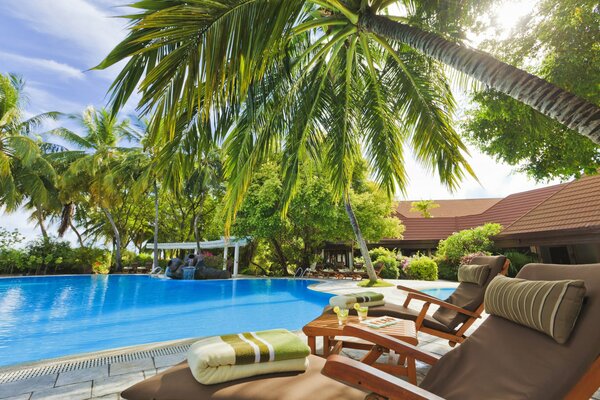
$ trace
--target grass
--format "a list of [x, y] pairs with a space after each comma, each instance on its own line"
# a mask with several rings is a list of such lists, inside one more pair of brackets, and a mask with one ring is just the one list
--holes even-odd
[[394, 284], [380, 279], [373, 283], [370, 280], [366, 279], [361, 281], [357, 284], [360, 287], [390, 287], [395, 286]]

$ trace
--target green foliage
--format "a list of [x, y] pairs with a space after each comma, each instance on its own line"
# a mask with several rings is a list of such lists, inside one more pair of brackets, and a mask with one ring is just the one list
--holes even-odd
[[438, 267], [435, 261], [431, 258], [426, 256], [421, 255], [417, 255], [412, 257], [406, 269], [407, 277], [411, 279], [433, 281], [438, 279]]
[[387, 249], [382, 247], [377, 247], [369, 250], [369, 254], [375, 267], [379, 263], [383, 263], [384, 266], [380, 274], [381, 277], [385, 279], [398, 279], [400, 272], [399, 268], [399, 264], [396, 252]]
[[427, 218], [432, 218], [433, 216], [430, 211], [432, 209], [441, 207], [436, 203], [432, 200], [422, 200], [420, 201], [412, 202], [410, 212], [417, 212], [421, 213], [422, 217]]
[[0, 227], [0, 250], [12, 248], [22, 242], [25, 238], [17, 230], [9, 231], [4, 228]]
[[[301, 183], [294, 198], [290, 202], [286, 215], [282, 217], [282, 198], [283, 184], [278, 163], [269, 162], [256, 172], [232, 230], [235, 236], [252, 236], [257, 242], [257, 248], [252, 261], [263, 269], [259, 273], [277, 274], [277, 270], [286, 275], [288, 270], [293, 271], [298, 264], [307, 267], [313, 262], [315, 256], [326, 241], [351, 241], [354, 236], [343, 205], [335, 204], [333, 194], [327, 180], [319, 169], [308, 164], [301, 174]], [[367, 240], [376, 241], [383, 237], [400, 237], [403, 227], [397, 218], [392, 217], [393, 205], [383, 192], [379, 190], [370, 182], [356, 179], [357, 186], [364, 191], [350, 194], [355, 213]]]
[[538, 261], [537, 256], [533, 254], [520, 252], [516, 250], [510, 250], [503, 253], [510, 261], [509, 276], [514, 277], [519, 272], [524, 265]]
[[372, 260], [376, 260], [381, 257], [383, 257], [383, 256], [396, 258], [396, 254], [397, 253], [392, 250], [387, 249], [383, 247], [379, 247], [369, 250], [369, 254]]
[[394, 284], [380, 279], [375, 282], [371, 282], [371, 281], [367, 279], [360, 281], [357, 285], [357, 286], [362, 287], [391, 287], [395, 286]]
[[494, 244], [492, 237], [498, 234], [502, 229], [501, 225], [494, 223], [489, 223], [482, 226], [457, 232], [445, 239], [440, 241], [436, 255], [434, 259], [438, 266], [438, 273], [441, 279], [457, 280], [457, 270], [460, 265], [462, 257], [469, 254], [481, 252], [489, 254], [494, 250]]
[[383, 263], [384, 266], [379, 276], [384, 279], [398, 279], [399, 275], [399, 264], [395, 256], [390, 256], [383, 255], [372, 261], [376, 267], [379, 263]]
[[[515, 66], [527, 68], [533, 73], [555, 84], [596, 104], [600, 104], [600, 92], [598, 85], [600, 81], [600, 15], [597, 1], [566, 0], [562, 1], [542, 0], [536, 6], [535, 17], [525, 17], [506, 40], [487, 42], [484, 47], [500, 58]], [[475, 105], [465, 126], [465, 134], [472, 142], [486, 153], [509, 164], [517, 166], [538, 181], [557, 177], [566, 179], [583, 174], [594, 174], [600, 166], [600, 146], [557, 123], [515, 100], [492, 90], [485, 90], [475, 94], [473, 98]]]

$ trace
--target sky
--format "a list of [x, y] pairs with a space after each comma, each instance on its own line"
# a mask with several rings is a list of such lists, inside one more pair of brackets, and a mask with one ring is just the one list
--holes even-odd
[[[106, 95], [109, 85], [120, 70], [119, 65], [105, 71], [88, 71], [99, 63], [126, 34], [126, 21], [115, 17], [128, 11], [120, 6], [128, 0], [0, 0], [0, 73], [12, 72], [20, 75], [27, 81], [26, 92], [29, 98], [27, 113], [32, 115], [48, 111], [60, 111], [66, 113], [79, 113], [90, 104], [101, 108], [106, 102]], [[515, 168], [498, 162], [471, 147], [469, 160], [478, 177], [478, 181], [472, 178], [466, 179], [459, 189], [451, 193], [440, 184], [437, 178], [425, 171], [412, 159], [407, 160], [410, 182], [405, 196], [398, 194], [398, 199], [449, 199], [495, 197], [503, 197], [509, 194], [529, 190], [558, 182], [536, 183], [521, 173], [515, 172]], [[523, 15], [536, 0], [518, 0], [508, 2], [498, 8], [495, 14], [501, 33], [506, 34], [519, 15]], [[21, 211], [8, 215], [2, 214], [0, 209], [0, 226], [11, 230], [16, 228], [29, 239], [38, 235], [38, 228], [27, 222], [27, 214]], [[132, 113], [135, 108], [129, 104], [124, 112]], [[458, 94], [458, 98], [466, 98], [465, 94]]]

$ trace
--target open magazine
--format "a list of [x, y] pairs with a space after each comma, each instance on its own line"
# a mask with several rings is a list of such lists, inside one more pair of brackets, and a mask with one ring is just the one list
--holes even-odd
[[381, 328], [392, 325], [396, 324], [399, 320], [399, 319], [392, 317], [386, 316], [382, 316], [384, 317], [380, 317], [363, 321], [362, 323], [369, 327], [374, 328]]

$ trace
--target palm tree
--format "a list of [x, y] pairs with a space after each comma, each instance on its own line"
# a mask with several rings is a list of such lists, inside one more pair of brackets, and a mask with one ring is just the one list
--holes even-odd
[[24, 93], [25, 84], [23, 80], [16, 75], [0, 75], [0, 205], [5, 206], [7, 212], [15, 211], [26, 200], [28, 208], [36, 210], [34, 214], [35, 219], [46, 236], [42, 214], [43, 205], [47, 203], [52, 196], [51, 192], [55, 178], [54, 170], [43, 156], [38, 144], [31, 136], [32, 132], [43, 124], [47, 119], [56, 119], [59, 114], [55, 112], [49, 112], [29, 118], [24, 118], [24, 107], [27, 100]]
[[52, 133], [62, 138], [78, 149], [61, 152], [59, 156], [68, 161], [69, 165], [63, 176], [61, 184], [72, 197], [64, 201], [65, 205], [77, 201], [77, 196], [85, 196], [90, 205], [98, 207], [112, 228], [115, 251], [116, 272], [121, 270], [121, 249], [122, 245], [121, 236], [110, 209], [121, 202], [123, 192], [131, 182], [124, 181], [123, 174], [115, 174], [126, 154], [134, 149], [126, 147], [120, 147], [121, 142], [125, 140], [136, 142], [140, 139], [130, 127], [129, 121], [119, 119], [118, 115], [103, 109], [97, 110], [89, 106], [81, 115], [70, 116], [84, 129], [84, 134], [80, 135], [70, 130], [63, 128], [55, 129]]
[[[355, 165], [362, 161], [361, 146], [369, 156], [371, 170], [390, 195], [406, 186], [406, 172], [404, 168], [404, 145], [410, 144], [417, 158], [424, 164], [438, 173], [442, 181], [453, 188], [466, 172], [472, 173], [463, 155], [465, 148], [450, 123], [454, 102], [441, 67], [406, 46], [385, 42], [347, 26], [340, 28], [335, 23], [315, 40], [311, 27], [318, 9], [300, 7], [299, 24], [294, 29], [294, 35], [281, 50], [284, 55], [270, 64], [259, 81], [250, 75], [245, 94], [239, 94], [242, 80], [230, 94], [214, 87], [207, 92], [210, 81], [185, 86], [189, 91], [177, 92], [170, 79], [154, 79], [145, 96], [148, 100], [157, 94], [157, 113], [167, 121], [188, 116], [188, 120], [203, 121], [207, 104], [213, 104], [208, 114], [216, 114], [221, 122], [232, 114], [239, 114], [232, 129], [220, 127], [215, 139], [225, 136], [225, 175], [228, 179], [228, 225], [233, 220], [256, 168], [281, 147], [283, 153], [283, 191], [282, 208], [284, 213], [296, 189], [300, 164], [306, 157], [322, 163], [329, 176], [334, 192], [343, 201], [372, 282], [376, 280], [366, 244], [350, 202], [350, 185]], [[208, 40], [200, 49], [201, 54], [217, 44]], [[269, 6], [261, 12], [268, 19], [273, 7]], [[168, 96], [158, 96], [161, 86], [168, 89]], [[114, 95], [117, 102], [122, 94], [118, 88]], [[222, 81], [236, 78], [224, 73]], [[190, 100], [198, 112], [190, 112]], [[259, 68], [258, 64], [247, 68], [251, 70]], [[132, 71], [126, 68], [121, 76]], [[273, 46], [282, 46], [275, 40]]]
[[[213, 108], [235, 107], [244, 100], [253, 83], [259, 81], [280, 61], [290, 42], [305, 41], [327, 53], [342, 46], [366, 40], [376, 42], [390, 54], [400, 57], [409, 47], [456, 70], [528, 105], [600, 144], [600, 108], [548, 82], [500, 61], [483, 52], [471, 48], [445, 35], [428, 31], [419, 24], [414, 11], [433, 3], [441, 8], [463, 7], [463, 2], [427, 2], [391, 0], [231, 0], [201, 1], [174, 0], [158, 2], [139, 1], [132, 6], [143, 11], [130, 17], [132, 22], [130, 35], [110, 53], [97, 68], [106, 68], [120, 61], [131, 57], [113, 85], [112, 100], [116, 108], [121, 107], [138, 86], [143, 93], [140, 105], [145, 112], [153, 109], [166, 116], [180, 115], [173, 111], [179, 107], [181, 98], [189, 105], [199, 98], [204, 98], [204, 113], [207, 117]], [[388, 15], [391, 6], [398, 5], [408, 11], [406, 15], [398, 17]]]
[[436, 203], [432, 200], [422, 200], [420, 201], [412, 202], [410, 212], [419, 212], [425, 218], [431, 218], [433, 217], [430, 211], [432, 209], [441, 207]]

